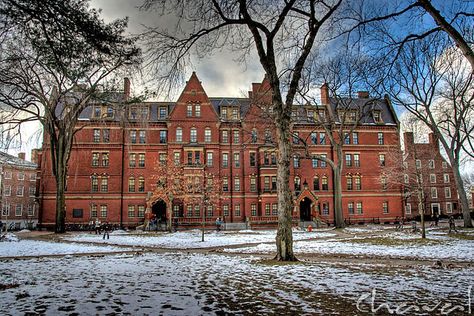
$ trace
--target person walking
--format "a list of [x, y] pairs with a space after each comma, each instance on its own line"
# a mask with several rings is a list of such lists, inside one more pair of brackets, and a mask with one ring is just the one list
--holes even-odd
[[110, 226], [107, 220], [103, 226], [103, 232], [104, 230], [103, 238], [105, 240], [106, 235], [108, 240], [109, 238], [109, 236]]
[[451, 233], [453, 231], [457, 233], [457, 231], [455, 225], [454, 217], [451, 215], [449, 218], [448, 222], [449, 224], [449, 232], [447, 233]]

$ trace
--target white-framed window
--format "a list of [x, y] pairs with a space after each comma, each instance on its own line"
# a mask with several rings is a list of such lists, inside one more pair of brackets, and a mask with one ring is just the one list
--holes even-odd
[[353, 202], [349, 202], [348, 205], [348, 214], [353, 215], [354, 213], [354, 204]]
[[452, 208], [452, 203], [450, 202], [446, 202], [446, 213], [452, 213], [453, 209]]
[[224, 205], [223, 206], [223, 215], [225, 216], [229, 216], [229, 206], [230, 205], [226, 204]]
[[229, 141], [229, 135], [228, 130], [223, 130], [222, 133], [222, 142], [224, 143], [228, 143]]
[[383, 215], [384, 214], [388, 214], [389, 212], [389, 208], [388, 201], [384, 201], [382, 204]]
[[29, 195], [30, 197], [34, 197], [36, 193], [36, 187], [32, 186], [30, 186], [29, 189]]
[[405, 184], [409, 184], [409, 175], [408, 174], [404, 174], [404, 182]]
[[36, 173], [31, 173], [30, 176], [30, 181], [36, 181]]
[[139, 218], [143, 218], [144, 216], [145, 210], [145, 206], [143, 205], [139, 205], [138, 208], [138, 216]]
[[444, 189], [445, 193], [445, 197], [447, 198], [451, 198], [451, 188], [449, 187], [445, 187]]
[[22, 216], [23, 210], [23, 205], [21, 204], [16, 204], [15, 212], [15, 216], [18, 216], [16, 217]]
[[212, 134], [211, 135], [211, 130], [210, 128], [206, 128], [205, 131], [205, 137], [204, 141], [208, 143], [211, 142]]
[[447, 162], [443, 161], [442, 164], [442, 168], [445, 169], [447, 168]]
[[278, 215], [278, 205], [277, 203], [273, 203], [272, 206], [272, 215], [274, 216]]
[[436, 174], [430, 174], [430, 183], [436, 183]]
[[435, 161], [433, 160], [429, 160], [428, 165], [430, 169], [434, 169], [435, 167]]
[[93, 204], [91, 206], [91, 210], [90, 214], [91, 218], [97, 218], [98, 216], [97, 209], [97, 205]]
[[437, 189], [436, 187], [431, 187], [431, 197], [434, 198], [438, 198], [438, 194]]
[[251, 216], [257, 216], [257, 208], [256, 204], [251, 204]]
[[18, 175], [18, 180], [23, 180], [25, 179], [25, 175], [23, 171], [19, 171], [17, 175]]
[[107, 205], [101, 205], [100, 210], [100, 216], [103, 218], [107, 218]]
[[20, 197], [24, 196], [24, 186], [18, 186], [17, 189], [16, 195]]
[[9, 202], [5, 202], [3, 203], [2, 212], [2, 216], [9, 216], [10, 214], [11, 206]]
[[207, 156], [206, 163], [208, 167], [214, 166], [213, 165], [213, 152], [207, 152]]
[[226, 168], [227, 166], [228, 168], [228, 153], [223, 153], [222, 156], [222, 167]]
[[182, 140], [183, 132], [181, 127], [179, 127], [176, 129], [175, 138], [176, 142], [182, 142]]
[[135, 206], [133, 205], [129, 205], [128, 208], [128, 217], [130, 218], [134, 218], [135, 216]]
[[385, 158], [385, 154], [379, 154], [379, 165], [381, 166], [385, 166], [386, 163]]
[[236, 191], [240, 191], [240, 179], [241, 178], [237, 177], [235, 178], [234, 179], [234, 190]]
[[191, 128], [190, 133], [190, 142], [194, 143], [197, 142], [197, 132], [196, 128]]
[[191, 104], [188, 104], [187, 107], [187, 117], [192, 117], [193, 108]]
[[411, 203], [406, 203], [405, 210], [405, 214], [411, 214], [412, 212]]
[[362, 202], [357, 202], [356, 205], [357, 214], [363, 214]]
[[9, 185], [4, 185], [3, 191], [3, 195], [6, 196], [10, 196], [11, 194], [11, 186]]
[[444, 174], [443, 178], [444, 176], [444, 183], [449, 183], [450, 182], [450, 178], [449, 174]]
[[201, 115], [201, 108], [199, 104], [196, 104], [195, 107], [195, 115], [196, 117], [200, 117]]
[[416, 160], [416, 168], [419, 169], [421, 168], [421, 160], [417, 159]]
[[233, 133], [233, 143], [238, 144], [236, 143], [240, 143], [240, 137], [239, 130], [234, 130]]
[[379, 132], [378, 135], [378, 143], [379, 145], [383, 145], [384, 143], [384, 134], [381, 132]]
[[28, 211], [28, 216], [34, 216], [35, 210], [35, 205], [33, 204], [29, 204], [28, 206], [27, 213]]
[[7, 171], [4, 171], [4, 179], [12, 179], [12, 172], [8, 170], [9, 171], [5, 170]]

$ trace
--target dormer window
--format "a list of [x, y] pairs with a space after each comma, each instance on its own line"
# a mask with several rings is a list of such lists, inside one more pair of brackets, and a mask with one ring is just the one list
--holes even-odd
[[114, 111], [112, 107], [110, 106], [107, 107], [107, 112], [106, 117], [109, 118], [113, 118], [114, 114]]
[[100, 119], [104, 118], [108, 118], [109, 119], [114, 117], [114, 110], [112, 106], [94, 106], [93, 114], [93, 118]]
[[314, 111], [310, 110], [308, 110], [307, 113], [307, 119], [309, 122], [313, 122], [314, 120]]
[[161, 119], [165, 119], [167, 116], [167, 108], [165, 107], [160, 107], [159, 110], [159, 118]]
[[348, 114], [348, 121], [351, 122], [356, 122], [357, 120], [357, 111], [353, 111], [355, 110], [351, 111]]
[[376, 111], [373, 111], [373, 118], [375, 123], [383, 123], [381, 113], [382, 112], [378, 110], [374, 110]]
[[235, 120], [239, 119], [238, 108], [233, 108], [232, 111], [232, 119]]
[[227, 119], [227, 109], [228, 108], [224, 107], [222, 108], [221, 109], [221, 118], [223, 119]]
[[94, 109], [94, 118], [100, 118], [101, 116], [101, 107], [99, 106], [95, 106]]

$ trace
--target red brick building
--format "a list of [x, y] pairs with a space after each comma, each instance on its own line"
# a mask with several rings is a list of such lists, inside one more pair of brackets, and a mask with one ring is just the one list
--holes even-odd
[[38, 203], [36, 198], [37, 188], [37, 164], [25, 160], [25, 154], [21, 153], [16, 157], [0, 151], [0, 209], [2, 210], [0, 219], [8, 229], [32, 228], [35, 227], [38, 221]]
[[[267, 111], [271, 102], [267, 81], [253, 84], [248, 98], [220, 97], [208, 97], [194, 72], [176, 102], [148, 102], [129, 106], [125, 112], [100, 104], [92, 105], [81, 114], [82, 129], [77, 133], [69, 165], [66, 205], [66, 222], [84, 223], [96, 218], [133, 227], [142, 222], [148, 202], [153, 205], [152, 211], [162, 217], [168, 217], [166, 210], [173, 209], [172, 216], [183, 223], [196, 223], [201, 221], [202, 210], [192, 205], [182, 205], [177, 201], [169, 208], [165, 201], [147, 201], [156, 185], [152, 179], [155, 163], [160, 160], [178, 160], [194, 173], [204, 169], [219, 178], [222, 185], [222, 196], [216, 208], [206, 210], [207, 220], [211, 223], [218, 217], [224, 218], [227, 223], [244, 223], [249, 221], [253, 224], [277, 223], [276, 168], [277, 153], [274, 144], [274, 130], [269, 123]], [[383, 187], [380, 182], [380, 174], [384, 167], [380, 158], [393, 147], [399, 147], [398, 120], [388, 100], [369, 99], [372, 105], [362, 123], [348, 135], [344, 146], [343, 197], [344, 219], [353, 222], [392, 221], [402, 215], [403, 201], [400, 187]], [[318, 113], [330, 117], [337, 117], [327, 86], [322, 86], [322, 105], [296, 106], [293, 114], [294, 158], [292, 162], [290, 186], [294, 193], [294, 220], [308, 221], [317, 217], [324, 221], [334, 222], [333, 175], [331, 168], [320, 160], [312, 159], [311, 155], [323, 154], [334, 160], [335, 154], [323, 130], [315, 124]], [[42, 155], [42, 225], [54, 225], [55, 192], [49, 157]], [[369, 100], [368, 95], [361, 93], [354, 103]], [[124, 97], [129, 97], [130, 85], [126, 78]], [[47, 153], [48, 145], [46, 137], [42, 151]]]
[[[453, 172], [451, 167], [441, 154], [439, 141], [433, 133], [429, 133], [429, 143], [415, 143], [413, 133], [404, 133], [404, 146], [405, 150], [404, 163], [404, 183], [408, 186], [409, 182], [414, 180], [412, 175], [420, 174], [425, 198], [425, 215], [431, 216], [435, 214], [443, 216], [460, 215], [462, 212], [459, 206], [457, 190], [455, 185]], [[405, 195], [404, 209], [405, 217], [409, 218], [419, 216], [418, 198], [415, 193]]]

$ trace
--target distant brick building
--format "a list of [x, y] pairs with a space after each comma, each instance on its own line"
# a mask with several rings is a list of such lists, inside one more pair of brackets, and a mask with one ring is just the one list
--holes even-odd
[[[142, 222], [147, 204], [153, 204], [152, 212], [163, 218], [168, 216], [166, 202], [148, 200], [156, 185], [151, 177], [157, 160], [177, 160], [194, 172], [205, 170], [219, 178], [222, 184], [222, 196], [218, 208], [205, 210], [208, 222], [212, 223], [218, 217], [224, 218], [227, 223], [277, 224], [276, 169], [277, 154], [274, 144], [274, 128], [266, 124], [268, 115], [262, 111], [271, 104], [268, 81], [253, 84], [248, 98], [220, 97], [208, 97], [194, 72], [176, 102], [147, 102], [131, 106], [123, 113], [109, 105], [93, 104], [81, 114], [80, 123], [82, 128], [76, 136], [69, 165], [66, 202], [66, 222], [71, 223], [84, 223], [96, 218], [127, 226], [135, 226]], [[360, 126], [348, 133], [344, 147], [343, 194], [344, 219], [351, 222], [393, 221], [402, 215], [403, 201], [400, 187], [384, 188], [380, 182], [384, 156], [392, 147], [399, 148], [398, 121], [389, 101], [385, 99], [369, 99], [368, 94], [361, 93], [358, 98], [350, 99], [354, 103], [370, 101], [371, 106]], [[317, 218], [332, 223], [334, 219], [333, 173], [327, 164], [310, 156], [320, 154], [334, 159], [335, 153], [322, 128], [317, 126], [315, 118], [320, 114], [337, 118], [334, 108], [335, 99], [330, 96], [327, 87], [323, 85], [321, 105], [296, 106], [292, 116], [294, 138], [293, 142], [294, 156], [291, 165], [291, 189], [294, 193], [294, 221], [308, 221]], [[48, 140], [45, 136], [41, 164], [42, 175], [41, 200], [43, 211], [41, 221], [45, 227], [55, 223], [55, 184], [51, 171]], [[195, 205], [184, 205], [174, 200], [171, 215], [184, 225], [201, 222], [202, 209]], [[125, 79], [124, 98], [128, 98], [131, 84]]]
[[31, 228], [35, 227], [38, 221], [38, 203], [36, 198], [37, 188], [37, 164], [26, 161], [24, 153], [19, 153], [18, 158], [0, 151], [0, 206], [2, 211], [1, 216], [2, 222], [10, 229]]
[[[433, 133], [429, 134], [429, 143], [415, 143], [413, 133], [404, 133], [404, 144], [405, 152], [404, 163], [406, 182], [408, 185], [408, 173], [414, 174], [418, 172], [423, 175], [422, 180], [425, 196], [425, 215], [431, 216], [435, 214], [447, 216], [461, 214], [462, 212], [459, 206], [457, 190], [455, 185], [453, 172], [451, 167], [443, 157], [440, 152], [440, 145], [438, 140]], [[407, 218], [419, 216], [418, 205], [418, 200], [414, 194], [405, 195], [404, 212]]]

